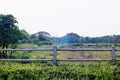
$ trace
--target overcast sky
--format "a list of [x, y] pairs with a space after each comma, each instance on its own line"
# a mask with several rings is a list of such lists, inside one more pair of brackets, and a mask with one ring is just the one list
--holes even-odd
[[120, 34], [120, 0], [0, 0], [0, 13], [3, 14], [11, 14], [16, 17], [19, 23], [19, 25], [18, 23], [20, 29], [24, 29], [31, 34], [40, 31], [44, 31], [48, 32], [53, 36], [62, 36], [66, 34], [67, 33], [73, 32], [78, 34], [81, 36], [100, 36], [107, 35]]

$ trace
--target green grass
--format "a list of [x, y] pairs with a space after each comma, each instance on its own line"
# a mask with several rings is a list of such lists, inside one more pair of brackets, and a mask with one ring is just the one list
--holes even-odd
[[39, 46], [31, 43], [32, 44], [22, 44], [17, 47], [19, 48], [26, 49], [30, 49], [43, 48], [49, 48], [53, 46], [49, 45], [43, 45]]
[[25, 64], [5, 62], [0, 62], [0, 80], [120, 80], [120, 63], [104, 63], [106, 62], [98, 63], [89, 63], [73, 64], [60, 64], [56, 66], [51, 63], [33, 63]]
[[[52, 51], [14, 51], [12, 54], [12, 58], [25, 59], [29, 59], [27, 58], [32, 59], [47, 59], [52, 58]], [[22, 44], [18, 46], [18, 49], [33, 49], [46, 48], [51, 48], [54, 46], [50, 45], [43, 45], [39, 46], [34, 44]], [[10, 55], [8, 51], [8, 57]]]
[[[111, 57], [111, 52], [103, 52], [105, 51], [101, 52], [93, 51], [92, 52], [78, 51], [59, 51], [57, 57], [58, 55], [58, 59], [110, 59]], [[119, 54], [118, 53], [118, 55], [119, 55]]]
[[[57, 54], [57, 58], [60, 59], [111, 59], [111, 52], [109, 51], [104, 51], [100, 52], [94, 51], [90, 52], [80, 51], [58, 51]], [[32, 59], [52, 59], [53, 52], [51, 51], [17, 51], [13, 53], [13, 58], [24, 58], [29, 59], [27, 58]], [[51, 45], [43, 45], [39, 46], [34, 44], [22, 44], [17, 47], [19, 48], [28, 49], [32, 49], [47, 48], [53, 48], [53, 46]], [[120, 52], [116, 52], [116, 59], [120, 59]], [[104, 48], [109, 46], [101, 46], [95, 47], [97, 46], [92, 46], [92, 47], [97, 48]], [[79, 48], [82, 46], [69, 46], [71, 48]], [[68, 47], [68, 46], [64, 46], [66, 47], [62, 47], [64, 48]], [[87, 46], [90, 48], [91, 48], [91, 47]], [[83, 47], [85, 47], [84, 45]]]

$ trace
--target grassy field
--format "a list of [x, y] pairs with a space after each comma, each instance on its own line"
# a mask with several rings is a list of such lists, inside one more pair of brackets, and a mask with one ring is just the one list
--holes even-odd
[[[90, 52], [80, 51], [58, 51], [57, 54], [57, 59], [111, 59], [111, 51], [104, 51], [100, 52], [94, 51]], [[53, 52], [51, 51], [17, 51], [13, 53], [13, 57], [14, 56], [13, 58], [18, 58], [22, 59], [21, 58], [29, 59], [27, 58], [32, 59], [52, 59], [53, 55]], [[32, 44], [23, 44], [21, 45], [17, 48], [28, 49], [32, 49], [47, 48], [53, 48], [53, 47], [52, 45], [48, 46], [49, 45], [43, 45], [39, 46]], [[82, 46], [83, 47], [92, 48], [111, 48], [111, 46]], [[80, 48], [82, 47], [81, 46], [60, 46], [60, 48]], [[116, 52], [116, 57], [115, 55], [116, 59], [120, 59], [120, 52]], [[117, 48], [119, 47], [118, 45]]]

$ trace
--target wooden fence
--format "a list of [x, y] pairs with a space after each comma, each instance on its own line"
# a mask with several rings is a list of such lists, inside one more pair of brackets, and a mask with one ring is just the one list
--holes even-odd
[[[109, 62], [114, 61], [120, 61], [120, 59], [118, 59], [116, 60], [115, 57], [115, 53], [116, 51], [120, 51], [120, 49], [117, 48], [117, 50], [113, 45], [112, 48], [81, 48], [77, 49], [69, 48], [57, 48], [57, 46], [53, 46], [53, 48], [48, 48], [34, 49], [0, 49], [0, 51], [53, 51], [53, 59], [0, 59], [0, 61], [7, 61], [22, 62], [32, 62], [36, 61], [34, 62], [38, 61], [36, 62], [47, 61], [53, 61], [54, 65], [55, 64], [59, 61], [63, 61], [78, 62], [99, 62], [108, 61]], [[57, 51], [98, 51], [99, 53], [99, 50], [102, 54], [102, 51], [110, 51], [111, 53], [111, 59], [102, 59], [98, 60], [94, 59], [57, 59]]]

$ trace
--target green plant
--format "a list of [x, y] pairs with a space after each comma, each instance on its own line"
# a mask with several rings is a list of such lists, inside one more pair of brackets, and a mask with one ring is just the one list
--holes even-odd
[[92, 62], [94, 63], [88, 63], [72, 64], [59, 64], [56, 66], [51, 63], [30, 63], [24, 64], [8, 62], [0, 62], [0, 79], [3, 80], [119, 80], [120, 78], [120, 74], [119, 76], [120, 70], [120, 63], [115, 63], [117, 62], [112, 63], [108, 63], [104, 62], [99, 63], [95, 62], [97, 63]]

